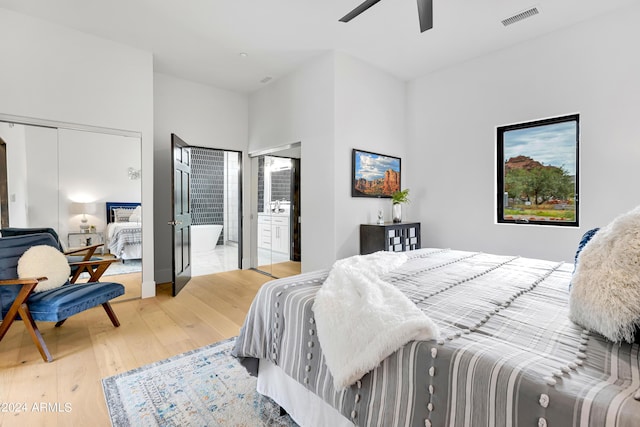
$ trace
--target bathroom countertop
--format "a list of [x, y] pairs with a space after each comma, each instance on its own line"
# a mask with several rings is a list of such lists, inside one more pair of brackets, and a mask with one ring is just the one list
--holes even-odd
[[270, 216], [289, 217], [289, 216], [290, 213], [287, 211], [285, 212], [281, 212], [277, 213], [273, 212], [262, 212], [258, 213], [258, 216]]

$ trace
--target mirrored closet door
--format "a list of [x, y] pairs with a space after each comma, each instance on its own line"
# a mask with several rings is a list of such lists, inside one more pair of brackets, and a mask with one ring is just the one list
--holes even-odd
[[[131, 132], [85, 127], [81, 129], [73, 129], [57, 126], [9, 121], [0, 121], [0, 138], [2, 145], [3, 156], [6, 160], [6, 183], [0, 186], [0, 215], [3, 227], [35, 228], [46, 227], [55, 229], [64, 248], [75, 248], [100, 243], [104, 244], [98, 251], [98, 256], [120, 258], [121, 262], [112, 264], [102, 278], [125, 283], [126, 293], [120, 299], [140, 298], [141, 292], [141, 218], [122, 217], [115, 218], [114, 204], [141, 204], [141, 140], [139, 135]], [[128, 227], [139, 230], [139, 236], [135, 238], [137, 245], [135, 250], [115, 246], [116, 223], [119, 228]]]
[[300, 150], [299, 146], [290, 147], [285, 150], [273, 150], [265, 154], [261, 153], [253, 156], [252, 167], [254, 177], [255, 193], [254, 209], [255, 229], [253, 245], [254, 249], [252, 267], [261, 272], [277, 277], [300, 273], [300, 227], [299, 156]]

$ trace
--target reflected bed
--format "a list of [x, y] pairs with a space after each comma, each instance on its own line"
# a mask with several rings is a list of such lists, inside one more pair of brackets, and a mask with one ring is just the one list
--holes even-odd
[[105, 236], [106, 241], [105, 244], [110, 253], [119, 258], [125, 260], [142, 258], [142, 243], [141, 204], [128, 202], [106, 202], [106, 208], [107, 226]]

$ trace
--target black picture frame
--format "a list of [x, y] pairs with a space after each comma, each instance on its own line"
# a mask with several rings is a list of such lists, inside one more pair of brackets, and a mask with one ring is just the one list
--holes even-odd
[[391, 198], [392, 194], [401, 189], [401, 158], [393, 156], [357, 149], [352, 149], [352, 174], [351, 193], [352, 197], [385, 198]]

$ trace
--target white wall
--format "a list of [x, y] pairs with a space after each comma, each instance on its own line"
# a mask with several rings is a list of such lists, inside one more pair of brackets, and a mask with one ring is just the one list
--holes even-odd
[[[26, 222], [20, 225], [14, 222], [14, 218], [10, 217], [10, 225], [20, 227], [49, 227], [57, 230], [61, 238], [66, 235], [66, 230], [58, 229], [59, 219], [57, 214], [59, 207], [59, 196], [58, 131], [52, 128], [21, 125], [14, 125], [15, 128], [19, 127], [24, 129], [26, 149], [24, 162], [26, 166], [27, 191], [25, 192], [28, 212]], [[10, 173], [9, 181], [17, 177], [14, 173]], [[8, 149], [13, 141], [7, 141]]]
[[322, 55], [304, 64], [296, 71], [271, 83], [261, 90], [251, 94], [249, 106], [249, 153], [301, 141], [301, 237], [302, 271], [310, 271], [330, 266], [335, 259], [335, 233], [334, 162], [335, 158], [334, 108], [334, 74], [335, 66], [334, 53]]
[[[640, 55], [635, 54], [640, 36], [640, 6], [636, 5], [610, 15], [605, 15], [558, 32], [417, 79], [408, 85], [408, 135], [410, 140], [408, 166], [413, 193], [412, 208], [422, 222], [423, 246], [446, 247], [572, 261], [580, 236], [591, 227], [604, 225], [614, 217], [640, 204], [636, 189], [640, 178], [640, 128], [636, 125], [640, 112], [640, 84]], [[576, 112], [580, 113], [581, 125], [580, 157], [580, 228], [495, 224], [495, 126]]]
[[[172, 261], [171, 257], [172, 237], [172, 227], [166, 224], [171, 218], [171, 134], [174, 133], [190, 145], [210, 148], [243, 151], [244, 199], [244, 211], [248, 212], [248, 177], [250, 173], [246, 155], [248, 120], [248, 97], [244, 95], [191, 82], [162, 74], [155, 74], [154, 83], [154, 121], [155, 125], [154, 158], [155, 169], [154, 208], [156, 215], [155, 237], [156, 245], [156, 282], [168, 282], [172, 280]], [[245, 226], [243, 257], [248, 257], [249, 235]]]
[[[142, 136], [142, 205], [153, 206], [153, 66], [151, 53], [142, 51], [0, 8], [0, 56], [3, 62], [0, 71], [0, 114], [12, 115], [139, 132]], [[155, 295], [155, 284], [153, 274], [153, 209], [143, 210], [143, 276], [142, 297]]]
[[[404, 82], [357, 59], [345, 54], [336, 53], [335, 104], [335, 187], [336, 259], [359, 254], [359, 224], [376, 223], [378, 209], [383, 209], [385, 221], [391, 221], [391, 199], [351, 198], [352, 148], [400, 157], [402, 170], [401, 181], [402, 188], [411, 188], [412, 184], [407, 177], [408, 167], [405, 148], [406, 144], [406, 99], [405, 95], [406, 86]], [[412, 220], [411, 204], [403, 207], [403, 220]]]
[[405, 83], [361, 61], [342, 53], [328, 53], [309, 61], [293, 73], [274, 82], [250, 96], [250, 121], [249, 152], [256, 151], [300, 141], [302, 149], [301, 161], [302, 269], [308, 271], [329, 267], [337, 259], [359, 253], [359, 224], [375, 221], [377, 210], [382, 208], [390, 218], [390, 203], [388, 199], [355, 199], [351, 197], [351, 154], [353, 147], [403, 157], [406, 140], [405, 133]]

